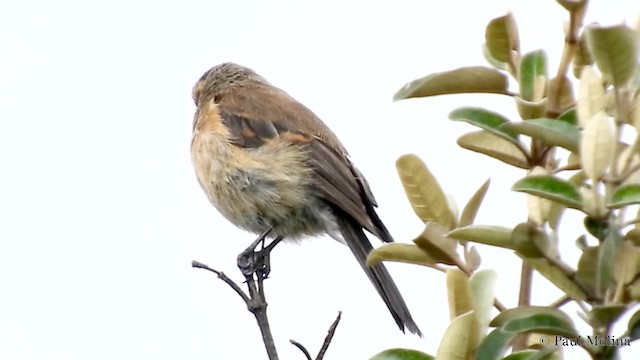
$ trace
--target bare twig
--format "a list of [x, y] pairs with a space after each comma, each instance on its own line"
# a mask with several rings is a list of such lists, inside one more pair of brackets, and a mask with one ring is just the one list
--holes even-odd
[[320, 350], [317, 357], [316, 356], [316, 360], [322, 360], [330, 344], [335, 333], [337, 327], [341, 319], [341, 315], [342, 313], [340, 310], [336, 318], [330, 327], [328, 331], [328, 333]]
[[306, 348], [301, 344], [298, 342], [294, 340], [289, 340], [291, 344], [292, 344], [298, 348], [305, 356], [306, 360], [312, 360], [312, 358], [310, 354]]
[[[318, 355], [316, 356], [315, 360], [321, 360], [323, 359], [335, 333], [337, 327], [341, 319], [342, 312], [340, 310], [336, 318], [332, 324], [329, 329], [322, 346], [319, 351]], [[305, 356], [307, 360], [312, 360], [311, 355], [303, 345], [298, 342], [294, 340], [290, 340], [291, 345], [292, 344], [302, 351]]]
[[222, 280], [230, 286], [244, 301], [248, 309], [255, 317], [261, 332], [263, 340], [268, 356], [269, 360], [277, 360], [278, 356], [272, 336], [266, 311], [267, 305], [264, 295], [263, 276], [257, 275], [257, 285], [253, 274], [245, 275], [245, 278], [249, 293], [248, 295], [232, 280], [226, 276], [223, 272], [214, 269], [204, 264], [194, 260], [191, 267], [203, 269], [213, 272]]

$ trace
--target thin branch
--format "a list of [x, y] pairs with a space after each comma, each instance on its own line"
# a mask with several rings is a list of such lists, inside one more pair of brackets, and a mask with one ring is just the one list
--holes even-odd
[[316, 360], [322, 360], [327, 351], [330, 344], [340, 321], [342, 312], [340, 310], [336, 318], [330, 327], [327, 335], [319, 352], [317, 358], [316, 356]]
[[248, 296], [234, 281], [229, 278], [222, 272], [214, 269], [204, 264], [194, 260], [191, 267], [203, 269], [213, 272], [222, 280], [230, 286], [244, 301], [248, 309], [255, 317], [261, 332], [263, 340], [268, 356], [269, 360], [278, 360], [278, 356], [272, 336], [266, 311], [267, 305], [264, 295], [263, 276], [257, 275], [258, 282], [257, 287], [253, 274], [245, 275], [245, 278], [249, 294]]
[[237, 284], [223, 273], [195, 260], [192, 260], [192, 268], [198, 268], [206, 270], [215, 273], [218, 277], [218, 278], [222, 280], [230, 286], [243, 300], [247, 305], [250, 301], [250, 299]]
[[[342, 312], [340, 310], [336, 318], [330, 327], [323, 343], [315, 360], [321, 360], [323, 359], [335, 333], [337, 327], [341, 319]], [[307, 350], [302, 344], [294, 340], [290, 340], [291, 345], [292, 344], [302, 351], [305, 356], [307, 360], [312, 360], [310, 353]]]
[[301, 344], [298, 342], [294, 340], [289, 340], [291, 344], [292, 344], [298, 348], [305, 356], [306, 360], [312, 360], [312, 358], [310, 354], [306, 348]]

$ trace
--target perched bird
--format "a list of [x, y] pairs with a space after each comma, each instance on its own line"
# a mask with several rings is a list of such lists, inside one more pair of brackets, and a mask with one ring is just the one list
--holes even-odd
[[373, 248], [365, 234], [365, 230], [387, 243], [393, 242], [392, 237], [376, 213], [377, 204], [366, 180], [350, 161], [347, 151], [332, 131], [309, 109], [250, 69], [233, 63], [222, 63], [205, 72], [193, 88], [192, 95], [197, 108], [194, 118], [191, 150], [192, 160], [199, 183], [210, 201], [222, 215], [238, 227], [257, 234], [266, 234], [277, 239], [295, 239], [326, 234], [349, 247], [388, 308], [400, 329], [422, 335], [393, 280], [383, 264], [366, 266], [366, 257]]

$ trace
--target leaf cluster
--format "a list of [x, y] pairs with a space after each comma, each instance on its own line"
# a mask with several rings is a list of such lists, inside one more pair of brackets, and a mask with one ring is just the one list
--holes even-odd
[[[510, 228], [473, 223], [491, 182], [487, 179], [458, 214], [453, 200], [448, 198], [435, 176], [418, 156], [410, 154], [398, 158], [396, 166], [409, 202], [426, 229], [409, 244], [389, 244], [372, 251], [367, 262], [394, 261], [426, 266], [446, 273], [451, 323], [443, 336], [435, 357], [415, 350], [391, 349], [376, 355], [371, 359], [562, 359], [559, 347], [539, 341], [545, 336], [573, 339], [580, 336], [571, 317], [560, 307], [574, 301], [580, 308], [579, 318], [591, 327], [593, 336], [610, 336], [630, 342], [640, 339], [640, 310], [631, 316], [624, 334], [612, 334], [612, 326], [640, 300], [640, 137], [640, 31], [624, 25], [604, 26], [582, 24], [587, 4], [585, 0], [557, 0], [567, 11], [569, 24], [565, 34], [565, 46], [558, 70], [551, 75], [545, 50], [522, 52], [516, 19], [510, 13], [490, 21], [485, 30], [484, 55], [490, 66], [472, 66], [434, 74], [409, 82], [394, 95], [395, 100], [464, 93], [487, 93], [512, 97], [520, 118], [513, 120], [487, 108], [461, 107], [450, 112], [450, 120], [466, 122], [478, 129], [457, 139], [458, 146], [524, 170], [526, 175], [512, 186], [513, 191], [527, 194], [528, 218]], [[499, 280], [493, 269], [480, 270], [481, 256], [474, 242], [508, 250], [523, 261], [523, 272], [534, 270], [565, 294], [554, 304], [533, 306], [527, 293], [520, 293], [519, 306], [508, 309], [494, 297], [493, 288]], [[576, 249], [581, 253], [578, 264], [567, 264], [562, 257], [557, 244], [572, 240], [559, 237], [563, 215], [570, 211], [584, 215], [584, 229], [577, 229]], [[615, 359], [618, 347], [581, 344], [591, 359]], [[492, 306], [500, 313], [491, 319]], [[523, 276], [523, 282], [531, 282], [531, 277]]]

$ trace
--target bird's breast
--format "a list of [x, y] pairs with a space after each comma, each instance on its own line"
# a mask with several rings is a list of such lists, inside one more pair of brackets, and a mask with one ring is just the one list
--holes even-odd
[[261, 233], [269, 226], [274, 226], [273, 234], [294, 237], [320, 234], [327, 226], [327, 222], [331, 222], [331, 213], [327, 205], [314, 195], [312, 179], [312, 171], [307, 162], [306, 144], [292, 144], [281, 138], [275, 138], [256, 148], [248, 149], [235, 145], [223, 127], [209, 125], [197, 127], [194, 133], [191, 150], [193, 163], [199, 183], [211, 202], [226, 218], [237, 226], [256, 233]]

